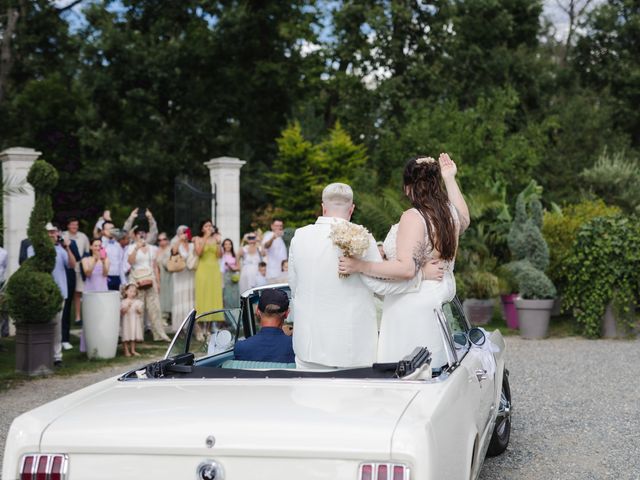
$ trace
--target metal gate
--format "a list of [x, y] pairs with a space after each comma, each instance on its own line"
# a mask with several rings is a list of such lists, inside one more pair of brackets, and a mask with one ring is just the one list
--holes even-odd
[[210, 217], [216, 225], [217, 209], [216, 193], [210, 191], [210, 183], [200, 180], [184, 177], [176, 177], [174, 184], [174, 227], [176, 228], [181, 225], [188, 225], [195, 236], [200, 234], [198, 229], [201, 221]]

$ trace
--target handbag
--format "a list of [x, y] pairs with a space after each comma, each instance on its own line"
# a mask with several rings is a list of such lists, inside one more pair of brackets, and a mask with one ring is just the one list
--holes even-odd
[[199, 256], [195, 254], [196, 253], [192, 250], [191, 250], [188, 255], [186, 262], [186, 267], [190, 270], [196, 270], [198, 266], [199, 262]]
[[[151, 288], [153, 285], [154, 279], [154, 275], [153, 270], [149, 267], [138, 267], [131, 270], [131, 276], [133, 280], [136, 284], [137, 288], [143, 290]], [[149, 258], [151, 263], [151, 252], [149, 248]]]
[[167, 261], [166, 270], [170, 272], [174, 273], [183, 271], [186, 267], [186, 262], [183, 256], [178, 253], [174, 255], [171, 255]]
[[153, 286], [153, 280], [154, 278], [152, 270], [148, 267], [140, 267], [132, 270], [131, 275], [138, 289], [142, 289], [142, 290], [150, 288]]

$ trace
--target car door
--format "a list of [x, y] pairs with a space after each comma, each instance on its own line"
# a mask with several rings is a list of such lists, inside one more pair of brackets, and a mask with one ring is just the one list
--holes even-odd
[[467, 336], [470, 329], [470, 325], [465, 316], [462, 307], [457, 299], [452, 300], [454, 301], [443, 304], [441, 313], [446, 321], [447, 334], [452, 337], [448, 345], [453, 345], [459, 365], [464, 371], [472, 388], [476, 391], [479, 404], [475, 410], [476, 426], [484, 443], [493, 415], [495, 396], [495, 374], [490, 374], [483, 364], [483, 356], [487, 356], [486, 352], [477, 347], [470, 344]]

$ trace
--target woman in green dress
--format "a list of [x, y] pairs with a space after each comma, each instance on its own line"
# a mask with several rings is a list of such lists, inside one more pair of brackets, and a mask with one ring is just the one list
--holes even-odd
[[[201, 223], [200, 236], [194, 238], [195, 247], [194, 252], [199, 258], [195, 274], [195, 295], [196, 313], [199, 314], [223, 308], [222, 277], [218, 260], [222, 257], [221, 237], [211, 220], [207, 219]], [[208, 322], [212, 321], [223, 322], [225, 317], [221, 314], [204, 317], [201, 321]]]

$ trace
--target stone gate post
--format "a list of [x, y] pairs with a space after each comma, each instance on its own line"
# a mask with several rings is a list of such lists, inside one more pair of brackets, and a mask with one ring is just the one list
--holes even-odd
[[4, 247], [8, 253], [8, 269], [6, 273], [6, 279], [18, 268], [20, 242], [27, 237], [27, 230], [29, 218], [35, 202], [34, 192], [31, 186], [25, 181], [29, 170], [41, 153], [29, 148], [15, 147], [0, 152], [0, 161], [2, 165], [2, 177], [4, 182], [9, 182], [18, 184], [24, 181], [26, 193], [22, 194], [14, 194], [3, 197], [3, 223]]
[[233, 157], [220, 157], [212, 159], [204, 164], [210, 169], [210, 178], [212, 190], [216, 195], [217, 206], [212, 201], [212, 219], [216, 213], [216, 222], [223, 238], [230, 238], [233, 242], [237, 253], [240, 240], [240, 170], [246, 162]]

